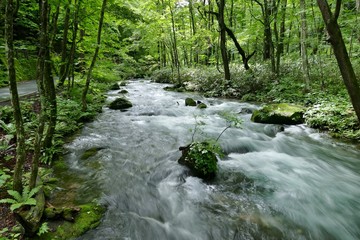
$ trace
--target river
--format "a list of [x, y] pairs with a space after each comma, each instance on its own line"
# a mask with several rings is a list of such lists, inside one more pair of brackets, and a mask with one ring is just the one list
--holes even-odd
[[[339, 142], [303, 125], [286, 126], [284, 131], [278, 132], [278, 126], [254, 123], [250, 121], [251, 114], [238, 114], [244, 121], [241, 128], [232, 128], [225, 132], [220, 139], [220, 143], [226, 154], [219, 162], [219, 170], [215, 180], [207, 182], [189, 175], [187, 169], [176, 162], [181, 155], [178, 148], [190, 143], [192, 135], [190, 131], [195, 125], [195, 117], [205, 123], [203, 133], [215, 139], [226, 126], [225, 120], [218, 115], [223, 111], [238, 113], [245, 109], [255, 109], [259, 106], [232, 100], [206, 98], [192, 93], [179, 93], [163, 91], [164, 85], [152, 83], [148, 81], [130, 81], [126, 88], [129, 92], [127, 96], [134, 106], [126, 112], [111, 110], [105, 107], [103, 113], [93, 122], [86, 125], [79, 136], [65, 147], [70, 153], [65, 157], [72, 173], [84, 179], [79, 188], [78, 202], [88, 201], [95, 192], [99, 195], [99, 201], [107, 207], [107, 211], [100, 225], [95, 229], [88, 232], [78, 239], [174, 240], [281, 239], [339, 239], [343, 240], [360, 239], [360, 150], [355, 146]], [[192, 97], [207, 104], [209, 108], [203, 110], [184, 106], [185, 97]], [[97, 155], [86, 160], [79, 159], [83, 152], [92, 147], [104, 148]], [[108, 101], [114, 100], [118, 96], [117, 91], [109, 91]]]

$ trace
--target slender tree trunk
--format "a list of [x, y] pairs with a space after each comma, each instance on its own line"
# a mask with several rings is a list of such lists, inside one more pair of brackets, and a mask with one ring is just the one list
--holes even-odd
[[60, 3], [56, 8], [56, 10], [52, 17], [52, 32], [51, 36], [50, 45], [52, 48], [53, 50], [55, 47], [55, 42], [57, 30], [58, 24], [57, 26], [58, 20], [58, 19], [60, 11]]
[[[71, 76], [74, 80], [74, 61], [76, 48], [77, 44], [76, 40], [78, 31], [78, 17], [82, 0], [75, 0], [76, 9], [75, 10], [73, 20], [72, 38], [72, 42], [69, 55], [69, 59], [67, 63], [66, 69], [68, 69], [65, 71], [70, 72], [71, 70]], [[69, 90], [70, 88], [70, 78], [69, 80]]]
[[22, 192], [23, 186], [22, 182], [23, 168], [24, 163], [25, 159], [25, 141], [23, 121], [17, 88], [14, 55], [13, 30], [14, 4], [13, 0], [7, 0], [5, 10], [5, 39], [7, 58], [8, 70], [8, 74], [10, 86], [9, 85], [11, 96], [11, 101], [14, 112], [14, 116], [16, 129], [16, 140], [17, 144], [16, 149], [16, 164], [14, 169], [13, 180], [13, 190], [18, 192]]
[[70, 16], [70, 6], [71, 0], [69, 0], [69, 1], [66, 7], [66, 11], [64, 23], [63, 37], [62, 42], [61, 64], [60, 66], [59, 86], [63, 86], [66, 78], [67, 76], [66, 68], [67, 64], [66, 62], [67, 58], [67, 49], [68, 35]]
[[360, 91], [359, 84], [357, 79], [349, 57], [346, 48], [339, 25], [338, 24], [337, 20], [340, 13], [341, 0], [336, 0], [336, 9], [333, 15], [326, 0], [317, 0], [318, 5], [322, 14], [323, 19], [325, 23], [328, 33], [330, 37], [330, 42], [333, 48], [343, 80], [348, 92], [353, 106], [360, 123]]
[[87, 94], [90, 84], [92, 73], [92, 71], [95, 65], [98, 54], [100, 48], [101, 40], [101, 35], [103, 24], [104, 16], [107, 0], [103, 0], [100, 17], [98, 29], [97, 41], [97, 45], [95, 49], [94, 55], [89, 69], [87, 77], [86, 82], [82, 96], [82, 111], [84, 111], [84, 113], [87, 109], [87, 105], [86, 98]]
[[307, 48], [306, 44], [307, 38], [307, 32], [306, 13], [306, 9], [305, 0], [300, 0], [300, 4], [301, 12], [300, 17], [301, 15], [301, 25], [300, 38], [301, 50], [302, 66], [303, 74], [305, 85], [305, 91], [308, 91], [310, 87], [310, 83], [309, 66], [307, 52]]
[[279, 33], [277, 42], [276, 61], [276, 73], [278, 74], [280, 73], [281, 57], [284, 52], [284, 48], [285, 30], [286, 30], [285, 28], [286, 12], [287, 0], [282, 0], [281, 5], [281, 20]]
[[[196, 27], [194, 11], [193, 6], [193, 0], [189, 0], [189, 7], [190, 19], [192, 32], [192, 36], [195, 36], [196, 34]], [[199, 60], [198, 54], [197, 41], [198, 40], [195, 40], [194, 45], [195, 45], [194, 52], [195, 52], [193, 57], [195, 64], [198, 64]]]
[[174, 61], [173, 62], [175, 67], [177, 71], [177, 81], [179, 85], [181, 84], [180, 69], [180, 64], [178, 51], [177, 46], [177, 42], [175, 24], [174, 13], [171, 4], [170, 0], [168, 3], [169, 5], [171, 17], [172, 29], [172, 35], [173, 47], [173, 51]]
[[[40, 36], [39, 41], [40, 45], [38, 59], [37, 73], [38, 77], [37, 81], [40, 98], [41, 107], [38, 119], [39, 122], [37, 131], [35, 135], [34, 148], [34, 154], [33, 156], [31, 173], [29, 185], [31, 189], [35, 187], [38, 174], [38, 167], [40, 159], [41, 154], [41, 150], [43, 146], [43, 137], [45, 125], [47, 120], [49, 123], [52, 102], [53, 99], [49, 99], [48, 95], [49, 95], [48, 89], [49, 81], [54, 81], [51, 77], [51, 66], [49, 60], [50, 56], [49, 51], [48, 16], [48, 12], [49, 8], [47, 0], [41, 0], [39, 5], [40, 19]], [[50, 140], [50, 144], [51, 146], [52, 135], [51, 133]], [[49, 125], [56, 124], [52, 123]], [[56, 110], [56, 103], [55, 108]], [[55, 114], [56, 117], [56, 111]]]
[[231, 76], [230, 75], [229, 63], [227, 54], [226, 43], [226, 28], [224, 18], [225, 0], [217, 0], [216, 2], [218, 6], [218, 20], [220, 31], [220, 47], [222, 59], [223, 60], [224, 76], [225, 80], [230, 80]]

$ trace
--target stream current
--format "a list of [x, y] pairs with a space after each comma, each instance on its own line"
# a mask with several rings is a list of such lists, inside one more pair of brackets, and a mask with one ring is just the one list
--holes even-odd
[[[126, 112], [111, 110], [105, 107], [103, 113], [93, 122], [86, 125], [80, 135], [66, 147], [70, 153], [66, 157], [71, 173], [83, 179], [79, 191], [78, 201], [88, 201], [94, 193], [98, 193], [100, 202], [108, 207], [101, 224], [95, 229], [88, 232], [78, 239], [174, 240], [284, 239], [339, 239], [343, 240], [360, 239], [360, 150], [355, 146], [338, 142], [303, 125], [287, 126], [279, 133], [277, 125], [259, 124], [250, 121], [251, 114], [239, 113], [247, 109], [255, 109], [259, 106], [232, 100], [212, 99], [191, 93], [179, 93], [163, 91], [164, 85], [137, 80], [129, 82], [126, 88], [129, 92], [127, 96], [134, 106]], [[204, 122], [203, 133], [194, 137], [198, 140], [204, 135], [215, 139], [226, 126], [226, 122], [219, 114], [224, 111], [236, 113], [244, 120], [241, 128], [230, 128], [222, 136], [219, 141], [226, 154], [218, 163], [219, 167], [216, 179], [209, 182], [190, 176], [186, 168], [176, 163], [181, 154], [178, 148], [191, 142], [195, 118]], [[207, 110], [184, 106], [185, 97], [192, 97], [207, 104]], [[86, 160], [79, 159], [85, 150], [94, 147], [102, 148], [96, 155]], [[109, 91], [108, 102], [119, 96], [118, 91]]]

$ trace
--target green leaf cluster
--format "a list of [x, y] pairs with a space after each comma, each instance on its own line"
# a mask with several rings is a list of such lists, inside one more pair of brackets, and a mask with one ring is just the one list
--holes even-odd
[[216, 173], [217, 169], [217, 161], [216, 154], [220, 154], [222, 153], [221, 148], [217, 143], [210, 141], [206, 141], [204, 142], [194, 142], [190, 144], [189, 149], [188, 155], [186, 156], [185, 161], [192, 161], [194, 164], [194, 168], [202, 174], [205, 175]]
[[9, 190], [7, 191], [9, 195], [13, 197], [14, 198], [8, 198], [2, 199], [1, 198], [0, 203], [7, 203], [11, 204], [10, 206], [10, 210], [13, 211], [23, 206], [32, 205], [36, 205], [36, 199], [32, 197], [42, 188], [42, 184], [30, 190], [29, 186], [25, 186], [22, 193], [13, 190]]

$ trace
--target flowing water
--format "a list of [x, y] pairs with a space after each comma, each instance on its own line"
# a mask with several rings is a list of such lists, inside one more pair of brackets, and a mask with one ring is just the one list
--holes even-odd
[[[186, 168], [178, 164], [177, 160], [181, 155], [179, 147], [190, 143], [192, 136], [190, 131], [195, 125], [195, 117], [204, 122], [203, 133], [215, 139], [226, 126], [226, 121], [219, 116], [222, 111], [238, 113], [246, 109], [256, 109], [258, 106], [231, 100], [207, 99], [195, 94], [167, 92], [161, 89], [165, 86], [145, 81], [131, 81], [127, 87], [128, 95], [134, 106], [126, 112], [117, 111], [104, 108], [104, 112], [92, 123], [88, 124], [77, 138], [67, 146], [70, 153], [66, 157], [73, 175], [82, 176], [83, 181], [80, 186], [79, 201], [88, 201], [95, 192], [99, 194], [100, 202], [108, 207], [100, 226], [86, 234], [79, 239], [125, 239], [138, 240], [185, 239], [213, 240], [243, 239], [360, 239], [360, 151], [356, 146], [340, 143], [302, 125], [294, 126], [286, 126], [284, 131], [278, 132], [279, 126], [253, 123], [250, 120], [250, 114], [242, 113], [238, 115], [244, 120], [241, 130], [232, 128], [225, 132], [220, 139], [220, 143], [226, 153], [225, 157], [219, 161], [219, 170], [216, 179], [209, 182], [190, 176]], [[184, 99], [189, 96], [207, 103], [209, 107], [203, 110], [184, 106]], [[104, 148], [94, 156], [86, 160], [80, 160], [81, 153], [92, 147]], [[117, 91], [110, 91], [108, 101], [114, 100], [118, 96]]]

